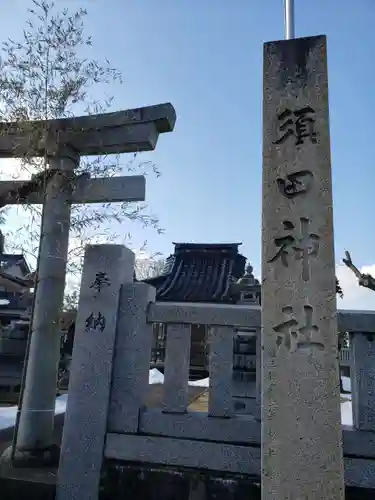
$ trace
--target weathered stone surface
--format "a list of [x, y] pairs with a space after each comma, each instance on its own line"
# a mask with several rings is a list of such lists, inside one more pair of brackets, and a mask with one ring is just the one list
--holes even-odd
[[246, 327], [260, 324], [260, 310], [259, 306], [243, 305], [190, 302], [156, 302], [150, 305], [147, 314], [147, 318], [149, 322], [192, 324], [204, 324], [212, 326], [234, 326], [248, 328]]
[[[132, 498], [146, 500], [188, 500], [192, 483], [196, 481], [196, 472], [189, 475], [188, 471], [182, 472], [178, 470], [150, 468], [114, 464], [110, 464], [106, 469], [105, 479], [102, 484], [100, 500], [123, 500], [127, 498]], [[261, 496], [259, 481], [255, 478], [243, 477], [230, 478], [224, 477], [215, 477], [210, 474], [203, 478], [206, 488], [207, 500], [260, 500]], [[0, 478], [1, 500], [41, 500], [53, 500], [55, 496], [55, 488], [53, 484], [44, 483], [33, 481], [22, 481]], [[359, 488], [346, 488], [346, 500], [373, 500], [374, 490]]]
[[128, 152], [154, 150], [159, 133], [171, 132], [174, 128], [177, 113], [169, 102], [157, 105], [111, 113], [59, 119], [22, 122], [0, 122], [0, 158], [31, 156], [51, 156], [61, 153], [61, 147], [67, 144], [82, 155], [118, 154]]
[[[63, 300], [68, 250], [71, 209], [69, 201], [72, 189], [67, 185], [63, 176], [57, 175], [46, 185], [46, 193], [41, 226], [40, 258], [38, 264], [38, 276], [31, 325], [32, 332], [23, 398], [17, 438], [17, 450], [23, 451], [48, 449], [52, 444], [54, 416], [54, 403], [56, 395], [57, 370], [60, 354], [60, 336], [58, 324], [59, 313]], [[79, 160], [77, 156], [74, 161], [70, 158], [53, 159], [51, 166], [69, 172], [78, 166]]]
[[234, 331], [233, 327], [225, 326], [211, 326], [209, 329], [209, 371], [210, 375], [209, 382], [209, 391], [208, 414], [211, 417], [230, 417], [233, 413], [233, 401], [232, 396], [233, 382], [232, 378], [233, 370], [233, 343]]
[[138, 428], [139, 412], [141, 405], [145, 404], [149, 385], [149, 369], [152, 338], [152, 325], [146, 323], [146, 311], [149, 303], [155, 299], [155, 289], [144, 283], [135, 283], [122, 287], [120, 299], [114, 362], [110, 400], [110, 408], [108, 418], [108, 430], [115, 432], [137, 432]]
[[76, 326], [74, 347], [69, 386], [69, 398], [66, 413], [58, 475], [57, 500], [68, 500], [75, 498], [83, 500], [97, 498], [107, 422], [112, 372], [121, 284], [133, 282], [134, 253], [120, 245], [99, 245], [88, 247], [86, 251]]
[[[255, 476], [260, 469], [260, 451], [259, 447], [232, 445], [224, 443], [153, 436], [107, 433], [104, 452], [106, 459], [127, 462], [139, 462], [174, 467], [199, 469], [209, 471], [246, 474]], [[89, 496], [80, 498], [89, 499]]]
[[190, 357], [191, 335], [191, 326], [183, 324], [169, 324], [167, 328], [167, 337], [164, 376], [164, 403], [163, 408], [166, 413], [184, 413], [187, 411], [188, 397], [188, 385]]
[[[85, 175], [81, 175], [69, 182], [73, 187], [69, 201], [71, 204], [92, 203], [104, 203], [130, 201], [145, 201], [145, 177], [140, 175], [90, 179]], [[16, 194], [21, 188], [26, 186], [30, 181], [1, 181], [0, 187], [1, 189], [0, 196], [4, 196], [3, 205], [15, 205], [20, 203], [20, 197]], [[22, 201], [29, 204], [43, 204], [44, 198], [43, 192], [30, 190], [29, 194]]]
[[[240, 305], [193, 303], [156, 302], [151, 304], [148, 313], [148, 320], [151, 322], [179, 322], [187, 324], [200, 324], [221, 325], [258, 328], [261, 324], [261, 307], [257, 305]], [[337, 315], [338, 325], [339, 332], [375, 332], [375, 311], [343, 310], [339, 310]]]
[[249, 331], [243, 330], [238, 330], [234, 338], [233, 377], [233, 393], [234, 413], [255, 415], [259, 417], [260, 403], [260, 327]]
[[339, 389], [338, 384], [337, 333], [332, 210], [332, 197], [328, 111], [328, 94], [326, 48], [326, 40], [323, 36], [267, 43], [264, 47], [263, 154], [262, 277], [262, 350], [263, 354], [262, 371], [262, 498], [266, 500], [293, 499], [340, 500], [344, 498]]
[[352, 362], [350, 371], [351, 377], [352, 402], [354, 427], [363, 431], [375, 431], [375, 338], [375, 334], [363, 334], [357, 333], [355, 334], [350, 334], [350, 343]]

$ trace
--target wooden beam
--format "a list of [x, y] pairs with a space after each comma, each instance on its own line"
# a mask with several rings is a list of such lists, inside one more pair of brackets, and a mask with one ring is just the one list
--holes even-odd
[[61, 147], [73, 149], [83, 156], [88, 155], [115, 154], [154, 150], [159, 134], [172, 131], [176, 120], [176, 114], [173, 106], [169, 103], [151, 106], [112, 113], [42, 121], [6, 122], [0, 123], [0, 158], [15, 157], [54, 155], [61, 154]]
[[[77, 178], [76, 186], [73, 190], [71, 204], [92, 203], [128, 202], [145, 201], [145, 180], [144, 176], [139, 175], [137, 176], [126, 176], [107, 178], [88, 179], [83, 176]], [[6, 204], [10, 205], [23, 204], [43, 204], [43, 192], [31, 192], [22, 200], [13, 195], [6, 199]], [[24, 181], [2, 181], [0, 184], [0, 199], [2, 198], [2, 194], [13, 193], [28, 183]]]

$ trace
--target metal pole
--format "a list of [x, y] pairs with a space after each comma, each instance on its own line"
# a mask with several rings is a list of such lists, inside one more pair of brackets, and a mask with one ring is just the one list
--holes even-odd
[[285, 39], [291, 39], [295, 38], [294, 14], [294, 0], [284, 0], [284, 6], [285, 28]]

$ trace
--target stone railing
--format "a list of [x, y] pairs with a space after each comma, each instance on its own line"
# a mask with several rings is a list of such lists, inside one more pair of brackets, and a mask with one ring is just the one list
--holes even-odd
[[[155, 324], [153, 339], [153, 346], [151, 350], [151, 368], [155, 368], [164, 369], [164, 365], [166, 352], [166, 324]], [[191, 346], [191, 349], [195, 348], [195, 359], [200, 355], [201, 364], [192, 366], [192, 361], [190, 364], [190, 376], [192, 376], [192, 370], [195, 370], [194, 376], [196, 379], [196, 374], [203, 373], [208, 369], [208, 362], [205, 355], [204, 356], [207, 346], [207, 340], [208, 336], [206, 331], [206, 336], [202, 336], [201, 342], [199, 346]], [[237, 352], [234, 346], [234, 369], [244, 367], [250, 364], [255, 364], [255, 355]], [[342, 348], [339, 352], [339, 363], [341, 367], [350, 367], [351, 363], [351, 352], [349, 348]], [[199, 348], [201, 352], [196, 351]], [[345, 311], [341, 314], [345, 315]], [[258, 324], [256, 328], [260, 328]]]
[[[120, 246], [104, 245], [87, 248], [85, 259], [70, 380], [68, 404], [60, 459], [57, 500], [97, 498], [102, 463], [104, 459], [227, 473], [261, 476], [260, 435], [260, 379], [258, 362], [254, 393], [241, 395], [254, 401], [240, 415], [234, 403], [237, 389], [233, 379], [233, 338], [239, 332], [259, 335], [261, 316], [259, 306], [176, 303], [155, 303], [155, 289], [143, 283], [133, 283], [134, 254]], [[347, 485], [375, 489], [375, 312], [339, 311], [338, 316], [338, 329], [349, 333], [350, 343], [353, 427], [343, 427], [345, 479]], [[209, 325], [209, 379], [207, 412], [188, 411], [188, 385], [190, 350], [190, 329], [193, 324]], [[149, 367], [154, 322], [167, 324], [165, 371], [162, 404], [156, 407], [146, 405], [149, 386]], [[98, 277], [106, 277], [105, 286], [94, 286]], [[254, 383], [244, 380], [243, 390], [254, 389]]]
[[339, 362], [340, 366], [349, 366], [350, 368], [351, 360], [351, 353], [349, 348], [342, 348], [339, 353]]
[[[191, 337], [191, 324], [208, 325], [209, 366], [210, 382], [210, 394], [208, 406], [208, 415], [227, 417], [233, 414], [234, 410], [233, 400], [238, 383], [233, 381], [233, 350], [234, 338], [239, 330], [243, 333], [247, 330], [259, 330], [256, 319], [259, 314], [259, 306], [246, 306], [188, 303], [154, 302], [149, 305], [147, 316], [147, 323], [166, 323], [167, 340], [166, 344], [164, 373], [165, 373], [164, 387], [165, 400], [164, 404], [168, 411], [173, 412], [179, 407], [179, 412], [186, 412], [187, 392], [188, 385]], [[253, 398], [260, 402], [260, 384], [257, 391], [254, 384], [250, 384], [249, 399]], [[176, 398], [182, 398], [178, 404]]]

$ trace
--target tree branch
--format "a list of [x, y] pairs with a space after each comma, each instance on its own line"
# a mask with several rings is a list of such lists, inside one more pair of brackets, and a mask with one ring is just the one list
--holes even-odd
[[346, 258], [342, 259], [343, 263], [352, 271], [358, 280], [359, 285], [361, 286], [369, 289], [375, 291], [375, 279], [369, 274], [365, 274], [360, 272], [358, 268], [353, 264], [350, 253], [347, 250], [345, 253]]

